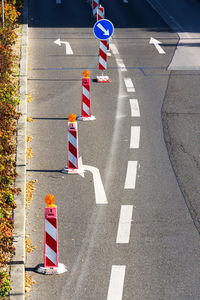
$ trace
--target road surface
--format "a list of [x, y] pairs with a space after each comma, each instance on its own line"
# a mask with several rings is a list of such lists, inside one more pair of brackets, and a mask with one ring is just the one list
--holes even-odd
[[[27, 255], [26, 267], [38, 284], [33, 287], [29, 299], [92, 300], [172, 300], [200, 299], [199, 274], [200, 265], [199, 242], [199, 234], [195, 223], [195, 219], [181, 188], [187, 170], [181, 168], [181, 164], [170, 146], [178, 139], [177, 134], [183, 130], [182, 123], [177, 124], [176, 117], [181, 108], [173, 102], [183, 94], [197, 97], [199, 87], [195, 86], [195, 91], [185, 84], [192, 78], [198, 82], [198, 72], [192, 69], [187, 74], [184, 67], [178, 74], [170, 68], [176, 55], [179, 34], [178, 30], [172, 30], [155, 1], [138, 0], [132, 1], [102, 1], [106, 18], [113, 22], [116, 31], [111, 41], [112, 56], [108, 58], [108, 70], [104, 72], [112, 81], [108, 84], [99, 84], [93, 81], [91, 85], [92, 111], [97, 120], [88, 122], [78, 122], [79, 134], [79, 151], [84, 165], [86, 165], [85, 177], [65, 175], [59, 171], [67, 164], [67, 118], [70, 113], [81, 114], [81, 85], [82, 71], [86, 69], [91, 72], [91, 80], [102, 73], [98, 70], [98, 42], [93, 35], [92, 28], [95, 22], [89, 1], [50, 1], [29, 0], [29, 58], [28, 91], [34, 100], [28, 104], [28, 114], [35, 121], [28, 124], [28, 135], [33, 137], [33, 141], [28, 145], [33, 149], [34, 155], [29, 161], [27, 167], [27, 181], [37, 179], [36, 190], [31, 206], [27, 210], [27, 232], [37, 249], [32, 253]], [[33, 272], [36, 265], [43, 262], [43, 252], [44, 196], [49, 193], [53, 194], [57, 197], [59, 229], [59, 261], [67, 266], [68, 272], [58, 276], [43, 276]], [[90, 167], [98, 168], [108, 203], [96, 204], [93, 175]], [[67, 55], [66, 44], [59, 45], [53, 42], [59, 39], [69, 44], [74, 54]], [[161, 42], [160, 46], [165, 53], [159, 53], [157, 46], [150, 43], [151, 37]], [[163, 1], [166, 12], [174, 1]], [[195, 4], [195, 11], [200, 8], [196, 1], [189, 1], [190, 9]], [[197, 102], [193, 109], [199, 114], [199, 106]], [[179, 24], [179, 14], [175, 16], [173, 11], [174, 20]], [[182, 53], [181, 63], [188, 59]], [[173, 143], [168, 143], [176, 132]], [[190, 183], [189, 188], [194, 192], [194, 187]], [[190, 115], [190, 128], [193, 133], [191, 119]], [[185, 15], [188, 10], [183, 6]], [[197, 120], [195, 133], [199, 124]]]

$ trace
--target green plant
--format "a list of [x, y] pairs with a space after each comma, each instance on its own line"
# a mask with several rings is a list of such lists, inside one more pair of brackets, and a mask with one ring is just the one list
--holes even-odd
[[[3, 29], [1, 17], [0, 20], [0, 97], [0, 298], [4, 298], [8, 296], [11, 289], [10, 279], [8, 273], [2, 270], [6, 269], [6, 265], [15, 253], [15, 248], [13, 244], [13, 232], [14, 224], [12, 216], [14, 208], [17, 206], [13, 197], [21, 191], [13, 186], [17, 174], [15, 168], [16, 144], [16, 127], [19, 114], [17, 111], [17, 106], [20, 102], [19, 95], [19, 87], [18, 78], [13, 74], [17, 72], [18, 58], [13, 52], [12, 48], [15, 43], [17, 36], [15, 30], [17, 26], [17, 20], [20, 14], [18, 9], [22, 7], [23, 0], [4, 0], [5, 18], [4, 27]], [[0, 4], [0, 16], [2, 8]]]
[[11, 286], [9, 276], [7, 273], [8, 272], [0, 272], [0, 298], [3, 298], [8, 296], [10, 291], [11, 291]]

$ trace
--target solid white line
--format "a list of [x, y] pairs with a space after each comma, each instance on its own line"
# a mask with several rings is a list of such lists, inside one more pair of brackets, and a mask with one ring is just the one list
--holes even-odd
[[137, 149], [139, 148], [140, 138], [140, 126], [131, 126], [131, 131], [130, 146], [131, 149]]
[[110, 46], [110, 48], [114, 55], [119, 54], [119, 52], [116, 46], [114, 45], [116, 44], [111, 43]]
[[124, 63], [122, 59], [116, 58], [116, 61], [119, 68], [121, 68], [121, 71], [127, 71], [127, 70]]
[[123, 292], [124, 281], [125, 275], [126, 266], [122, 265], [113, 265], [112, 267], [110, 279], [109, 287], [108, 291], [107, 300], [122, 300]]
[[135, 88], [131, 79], [132, 78], [124, 78], [124, 81], [128, 92], [135, 92]]
[[131, 113], [131, 117], [140, 117], [140, 111], [138, 101], [137, 99], [130, 99]]
[[136, 182], [137, 168], [137, 161], [128, 161], [127, 171], [126, 176], [124, 188], [127, 189], [135, 189]]
[[119, 244], [125, 243], [129, 243], [131, 226], [132, 217], [133, 207], [132, 205], [122, 205], [121, 208], [119, 223], [118, 227], [118, 231], [116, 241], [116, 243], [121, 243]]

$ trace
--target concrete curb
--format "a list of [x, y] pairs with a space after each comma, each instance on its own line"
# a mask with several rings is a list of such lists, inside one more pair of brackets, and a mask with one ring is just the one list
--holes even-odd
[[21, 53], [20, 68], [20, 96], [21, 102], [19, 106], [18, 110], [21, 114], [20, 118], [18, 122], [17, 143], [16, 171], [18, 175], [15, 182], [15, 186], [21, 189], [21, 194], [15, 197], [17, 207], [14, 212], [14, 222], [15, 226], [13, 235], [14, 237], [14, 245], [16, 248], [16, 253], [11, 263], [11, 284], [12, 290], [10, 294], [10, 299], [21, 300], [25, 300], [25, 260], [26, 256], [25, 249], [25, 209], [26, 187], [26, 135], [27, 103], [26, 99], [27, 93], [27, 68], [28, 36], [28, 10], [27, 1], [25, 0], [24, 2], [23, 19], [20, 55]]

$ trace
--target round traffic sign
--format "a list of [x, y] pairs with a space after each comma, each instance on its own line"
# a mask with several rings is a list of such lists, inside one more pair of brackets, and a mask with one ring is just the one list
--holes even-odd
[[100, 40], [106, 40], [110, 38], [113, 35], [114, 31], [114, 26], [111, 21], [110, 21], [106, 19], [101, 19], [95, 23], [93, 28], [93, 32], [96, 38]]

